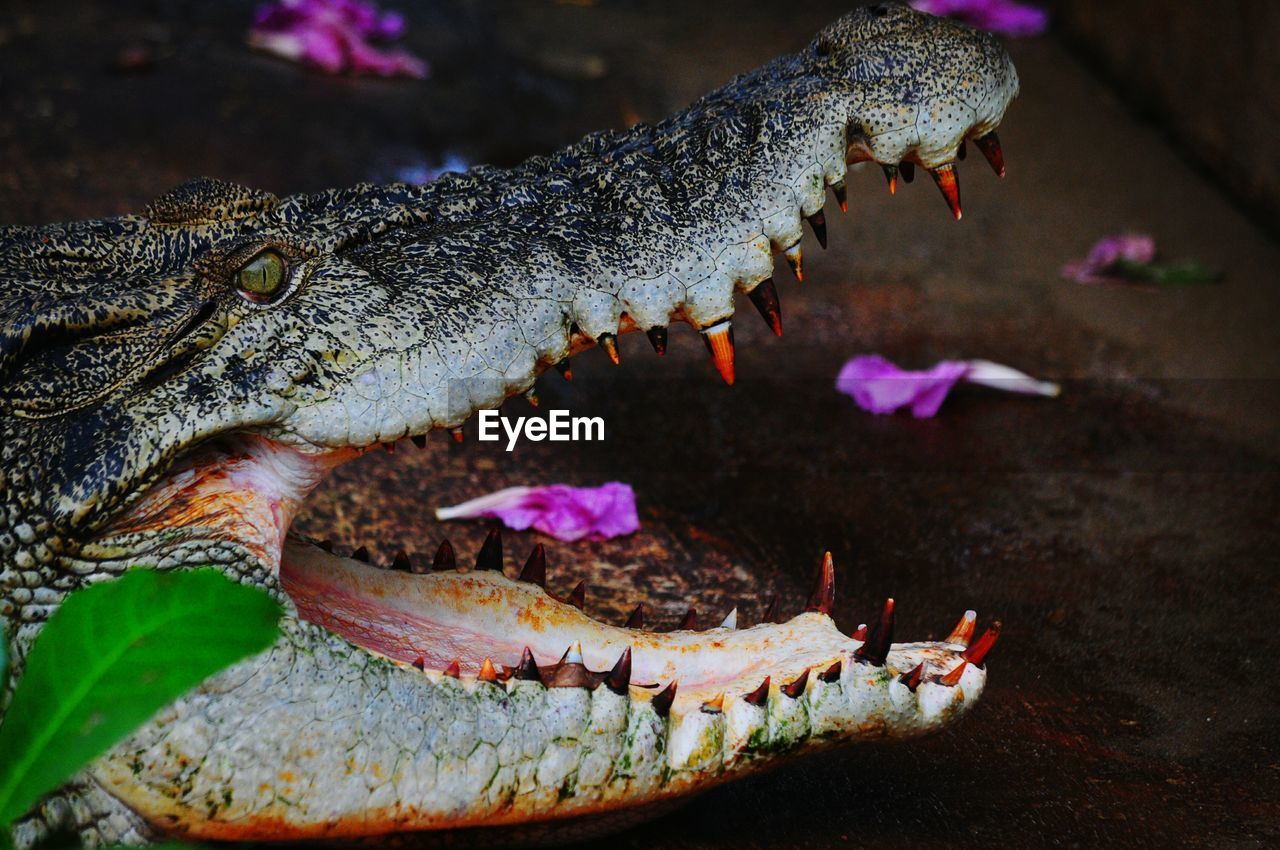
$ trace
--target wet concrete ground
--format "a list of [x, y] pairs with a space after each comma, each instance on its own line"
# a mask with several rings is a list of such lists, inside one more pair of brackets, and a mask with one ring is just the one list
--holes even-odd
[[[984, 701], [959, 728], [920, 743], [846, 750], [706, 794], [679, 812], [604, 842], [608, 847], [1057, 845], [1254, 846], [1280, 842], [1280, 730], [1275, 675], [1280, 499], [1275, 433], [1280, 405], [1280, 293], [1273, 284], [1280, 251], [1164, 143], [1159, 129], [1139, 124], [1053, 39], [1012, 43], [1024, 90], [1001, 129], [1011, 176], [998, 182], [979, 159], [961, 167], [965, 218], [957, 225], [926, 178], [889, 199], [878, 171], [850, 176], [850, 214], [828, 205], [832, 249], [806, 242], [806, 284], [778, 275], [787, 335], [775, 340], [744, 301], [737, 326], [739, 385], [722, 387], [692, 329], [673, 328], [671, 353], [658, 360], [641, 337], [623, 339], [620, 370], [592, 351], [576, 360], [572, 385], [549, 373], [538, 383], [543, 405], [606, 418], [604, 444], [455, 447], [438, 437], [427, 451], [370, 456], [340, 470], [299, 521], [299, 529], [388, 556], [401, 546], [426, 554], [447, 533], [465, 556], [477, 550], [483, 527], [435, 524], [423, 510], [515, 483], [630, 481], [639, 496], [644, 531], [623, 541], [550, 545], [553, 590], [589, 579], [588, 611], [617, 619], [638, 599], [650, 600], [656, 627], [672, 626], [690, 602], [712, 623], [737, 604], [751, 623], [770, 592], [798, 611], [823, 548], [838, 562], [837, 622], [848, 630], [896, 596], [901, 637], [940, 636], [968, 606], [1006, 623]], [[207, 173], [284, 193], [391, 176], [454, 155], [503, 163], [562, 144], [591, 129], [658, 117], [779, 51], [796, 48], [843, 9], [840, 4], [703, 4], [674, 13], [666, 4], [453, 3], [412, 8], [410, 45], [436, 65], [428, 82], [355, 81], [320, 77], [245, 51], [239, 41], [247, 4], [14, 5], [0, 17], [0, 222], [29, 222], [131, 211], [186, 176]], [[944, 357], [986, 357], [1065, 383], [1053, 402], [962, 388], [933, 421], [867, 415], [830, 386], [844, 358], [873, 350], [918, 367]], [[1171, 257], [1192, 256], [1226, 271], [1222, 284], [1153, 291], [1087, 288], [1059, 280], [1056, 270], [1107, 231], [1150, 230]], [[147, 45], [160, 61], [140, 74], [112, 69], [120, 49]], [[508, 550], [522, 559], [536, 536], [507, 534]]]

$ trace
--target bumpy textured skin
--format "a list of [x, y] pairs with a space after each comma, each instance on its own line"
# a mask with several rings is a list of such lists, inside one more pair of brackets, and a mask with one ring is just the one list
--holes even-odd
[[[282, 198], [209, 179], [192, 180], [153, 202], [141, 216], [0, 230], [0, 604], [19, 664], [36, 633], [67, 591], [139, 563], [167, 568], [210, 563], [282, 595], [277, 573], [287, 515], [333, 460], [350, 451], [453, 425], [530, 387], [539, 373], [603, 335], [685, 321], [705, 330], [731, 319], [734, 291], [748, 291], [772, 275], [772, 253], [798, 244], [802, 219], [822, 209], [826, 188], [842, 182], [848, 162], [948, 164], [962, 140], [993, 131], [1018, 87], [1009, 57], [990, 36], [890, 5], [856, 11], [827, 28], [805, 49], [737, 79], [660, 124], [594, 134], [569, 148], [507, 170], [483, 166], [424, 186], [372, 185]], [[351, 836], [578, 816], [660, 803], [818, 740], [927, 732], [971, 703], [986, 675], [974, 664], [955, 687], [928, 681], [912, 692], [895, 677], [928, 655], [937, 674], [958, 666], [956, 647], [897, 644], [886, 666], [862, 665], [824, 614], [797, 617], [817, 655], [775, 673], [774, 690], [762, 708], [729, 697], [718, 713], [678, 699], [668, 718], [653, 709], [649, 693], [442, 678], [375, 657], [317, 626], [290, 617], [277, 647], [208, 682], [106, 758], [15, 832], [27, 844], [51, 825], [79, 828], [90, 841], [136, 840], [161, 832], [215, 838]], [[286, 492], [285, 519], [233, 532], [237, 512], [192, 505], [137, 521], [150, 489], [219, 440], [245, 434], [291, 450], [270, 472]], [[271, 305], [249, 303], [232, 286], [238, 266], [266, 246], [290, 260], [289, 291]], [[812, 678], [797, 699], [776, 690], [818, 657], [844, 666], [832, 683]], [[765, 630], [758, 641], [802, 636]]]

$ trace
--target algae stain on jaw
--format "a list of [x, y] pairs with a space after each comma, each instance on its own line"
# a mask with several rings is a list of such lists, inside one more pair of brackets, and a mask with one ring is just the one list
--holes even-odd
[[479, 441], [501, 441], [505, 432], [506, 450], [511, 453], [521, 438], [534, 442], [548, 441], [557, 442], [602, 441], [605, 437], [605, 425], [602, 417], [572, 416], [568, 410], [556, 409], [548, 411], [547, 417], [505, 417], [497, 410], [490, 409], [478, 412]]

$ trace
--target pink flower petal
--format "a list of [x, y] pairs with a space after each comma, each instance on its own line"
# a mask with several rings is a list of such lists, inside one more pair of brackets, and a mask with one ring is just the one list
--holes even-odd
[[1057, 397], [1061, 392], [1061, 387], [1057, 383], [1039, 380], [1011, 367], [986, 360], [976, 359], [967, 361], [968, 370], [963, 378], [966, 382], [998, 389], [1003, 391], [1051, 397]]
[[373, 45], [369, 39], [388, 40], [401, 36], [405, 28], [403, 17], [395, 12], [381, 12], [374, 3], [364, 0], [276, 0], [257, 9], [248, 37], [249, 45], [333, 73], [345, 71], [392, 76], [426, 77], [428, 70], [426, 63], [406, 51], [382, 49]]
[[330, 28], [302, 24], [293, 29], [303, 46], [303, 59], [306, 63], [332, 74], [340, 73], [346, 64], [346, 51], [341, 32]]
[[1048, 15], [1044, 10], [1011, 0], [912, 0], [911, 7], [935, 15], [955, 17], [974, 27], [1015, 37], [1037, 35], [1044, 32], [1048, 25]]
[[1063, 277], [1084, 284], [1094, 284], [1123, 279], [1115, 274], [1117, 264], [1123, 261], [1132, 263], [1147, 264], [1153, 262], [1156, 252], [1154, 240], [1150, 235], [1133, 233], [1122, 233], [1106, 236], [1094, 244], [1085, 260], [1072, 262], [1061, 266], [1060, 273]]
[[925, 371], [910, 371], [900, 369], [891, 362], [877, 355], [863, 355], [851, 359], [845, 364], [835, 382], [838, 390], [853, 397], [856, 403], [865, 410], [879, 414], [890, 413], [909, 405], [916, 418], [927, 418], [934, 415], [955, 383], [961, 379], [968, 369], [964, 362], [944, 361]]
[[511, 487], [452, 507], [437, 509], [436, 514], [439, 520], [487, 518], [498, 518], [509, 528], [520, 530], [531, 528], [562, 540], [573, 541], [584, 538], [603, 539], [635, 533], [639, 528], [634, 492], [628, 484], [611, 482], [597, 487], [575, 487], [559, 484], [534, 487]]
[[1056, 397], [1061, 392], [1057, 384], [1037, 380], [1010, 367], [984, 360], [956, 361], [942, 361], [928, 370], [918, 371], [904, 370], [878, 355], [861, 355], [846, 362], [836, 380], [836, 389], [850, 396], [865, 410], [879, 414], [891, 413], [908, 406], [916, 418], [928, 418], [934, 416], [955, 384], [962, 380], [1007, 391]]
[[378, 49], [361, 39], [353, 38], [348, 42], [348, 53], [351, 70], [356, 73], [371, 73], [381, 76], [403, 76], [422, 78], [426, 76], [426, 64], [405, 51]]

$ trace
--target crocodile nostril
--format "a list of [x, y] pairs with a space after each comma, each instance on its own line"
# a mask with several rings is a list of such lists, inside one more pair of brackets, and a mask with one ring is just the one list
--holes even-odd
[[170, 337], [170, 343], [183, 339], [202, 326], [213, 316], [217, 309], [217, 302], [210, 300], [206, 300], [200, 304], [199, 308], [193, 312], [188, 320]]

